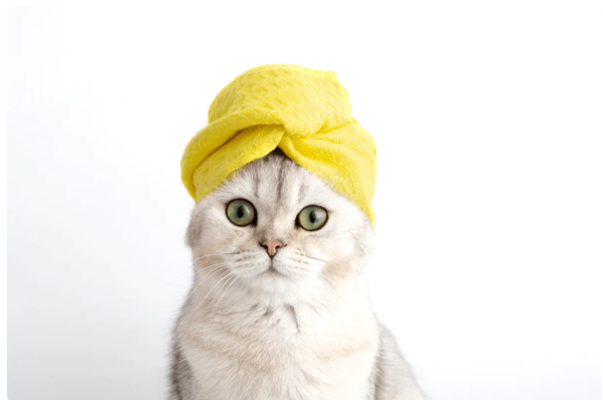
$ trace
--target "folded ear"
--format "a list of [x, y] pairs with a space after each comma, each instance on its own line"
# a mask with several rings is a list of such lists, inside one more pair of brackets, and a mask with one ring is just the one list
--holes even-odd
[[192, 249], [195, 243], [200, 239], [201, 235], [201, 213], [196, 206], [192, 211], [190, 221], [186, 233], [185, 242], [188, 247]]

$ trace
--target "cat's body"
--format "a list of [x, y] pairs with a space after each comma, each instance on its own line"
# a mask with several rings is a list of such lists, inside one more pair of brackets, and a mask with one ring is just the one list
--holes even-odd
[[[366, 266], [372, 250], [372, 228], [366, 215], [353, 204], [307, 171], [290, 161], [278, 151], [249, 164], [198, 204], [193, 213], [187, 239], [195, 260], [195, 281], [175, 328], [170, 400], [390, 400], [420, 400], [424, 398], [391, 335], [377, 320], [370, 306], [366, 277]], [[256, 222], [247, 226], [236, 226], [227, 219], [225, 208], [234, 199], [247, 199], [255, 208]], [[307, 231], [294, 223], [300, 210], [309, 205], [318, 205], [328, 210], [328, 222], [317, 231]], [[271, 241], [280, 244], [269, 251]]]

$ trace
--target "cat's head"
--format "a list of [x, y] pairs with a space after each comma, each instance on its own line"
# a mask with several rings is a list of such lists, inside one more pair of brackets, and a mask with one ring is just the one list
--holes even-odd
[[309, 288], [326, 287], [357, 279], [372, 251], [373, 231], [368, 216], [349, 200], [332, 189], [320, 179], [294, 163], [277, 150], [265, 157], [248, 164], [197, 204], [193, 212], [187, 234], [187, 242], [193, 251], [196, 273], [222, 279], [251, 290], [279, 296], [303, 291], [310, 293]]

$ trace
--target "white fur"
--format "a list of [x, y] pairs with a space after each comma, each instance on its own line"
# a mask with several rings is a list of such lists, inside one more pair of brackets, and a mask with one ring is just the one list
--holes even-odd
[[[194, 209], [187, 240], [193, 251], [195, 274], [194, 286], [176, 327], [176, 344], [191, 369], [193, 399], [330, 400], [369, 400], [374, 390], [373, 374], [380, 343], [380, 328], [370, 306], [365, 271], [372, 249], [372, 228], [366, 215], [353, 204], [314, 176], [284, 157], [273, 154], [249, 165], [201, 201]], [[257, 226], [238, 227], [226, 218], [225, 207], [230, 201], [240, 198], [250, 201], [257, 210]], [[320, 205], [328, 210], [329, 218], [325, 226], [318, 231], [308, 232], [295, 225], [296, 214], [307, 205]], [[287, 244], [271, 259], [259, 242], [278, 238]], [[271, 264], [277, 272], [268, 272]]]

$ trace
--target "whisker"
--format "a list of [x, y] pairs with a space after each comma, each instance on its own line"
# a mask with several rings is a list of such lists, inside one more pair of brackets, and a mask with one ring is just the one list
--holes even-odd
[[[163, 283], [153, 288], [152, 290], [156, 290], [182, 281], [191, 277], [187, 276], [175, 280]], [[210, 265], [208, 268], [211, 268], [211, 271], [214, 271], [227, 264], [227, 262], [222, 262], [224, 263], [218, 263]], [[198, 274], [203, 271], [205, 271], [209, 272], [210, 271], [206, 268], [196, 271], [194, 271], [192, 275], [193, 278]]]
[[298, 253], [293, 253], [295, 254], [312, 259], [326, 263], [328, 263], [329, 262], [323, 259], [307, 255], [308, 254]]
[[239, 254], [241, 252], [229, 252], [225, 253], [213, 253], [204, 255], [199, 257], [192, 262], [194, 263], [200, 260], [201, 259], [212, 256], [231, 255], [235, 254]]
[[[193, 310], [192, 313], [196, 313], [198, 310], [204, 306], [204, 302], [211, 293], [215, 288], [220, 286], [220, 285], [224, 280], [224, 287], [228, 281], [228, 278], [235, 274], [231, 271], [214, 284], [210, 290], [204, 297], [204, 298], [195, 305]], [[197, 284], [193, 290], [193, 293], [199, 286]], [[235, 281], [237, 277], [235, 275]], [[192, 291], [191, 294], [192, 296]]]
[[[223, 262], [219, 263], [212, 264], [205, 266], [201, 269], [193, 272], [193, 277], [202, 271], [208, 272], [217, 270], [220, 267], [227, 264], [229, 262]], [[212, 256], [232, 255], [236, 254], [240, 254], [242, 252], [231, 252], [229, 253], [215, 253], [204, 255], [193, 260], [189, 267], [194, 267], [196, 262], [204, 258]], [[187, 276], [169, 282], [163, 283], [153, 288], [152, 290], [156, 290], [161, 288], [167, 286], [177, 283], [190, 278]]]
[[201, 272], [210, 273], [214, 272], [218, 270], [228, 264], [227, 262], [221, 262], [223, 263], [218, 263], [212, 264], [207, 267], [205, 267], [193, 272], [192, 276], [193, 280], [193, 283], [192, 288], [188, 296], [192, 296], [196, 291], [198, 287], [199, 286], [195, 284], [195, 279]]
[[208, 272], [213, 272], [221, 267], [230, 263], [231, 262], [220, 262], [222, 263], [209, 264], [211, 265], [201, 267], [201, 268], [193, 273], [193, 277], [201, 272], [205, 272], [210, 273]]
[[234, 279], [228, 284], [222, 292], [222, 293], [215, 307], [216, 309], [219, 305], [221, 300], [224, 295], [233, 284], [238, 280], [239, 276], [235, 275]]
[[202, 304], [217, 286], [226, 278], [234, 274], [231, 270], [230, 272], [223, 277], [215, 283], [205, 296], [199, 303], [200, 304]]
[[[193, 280], [202, 272], [207, 273], [209, 274], [219, 270], [220, 269], [229, 264], [229, 262], [221, 262], [223, 263], [218, 263], [212, 264], [206, 267], [204, 267], [198, 270], [193, 273]], [[194, 283], [189, 293], [189, 296], [192, 296], [197, 290], [199, 286]], [[209, 294], [211, 292], [208, 292], [208, 296]]]

